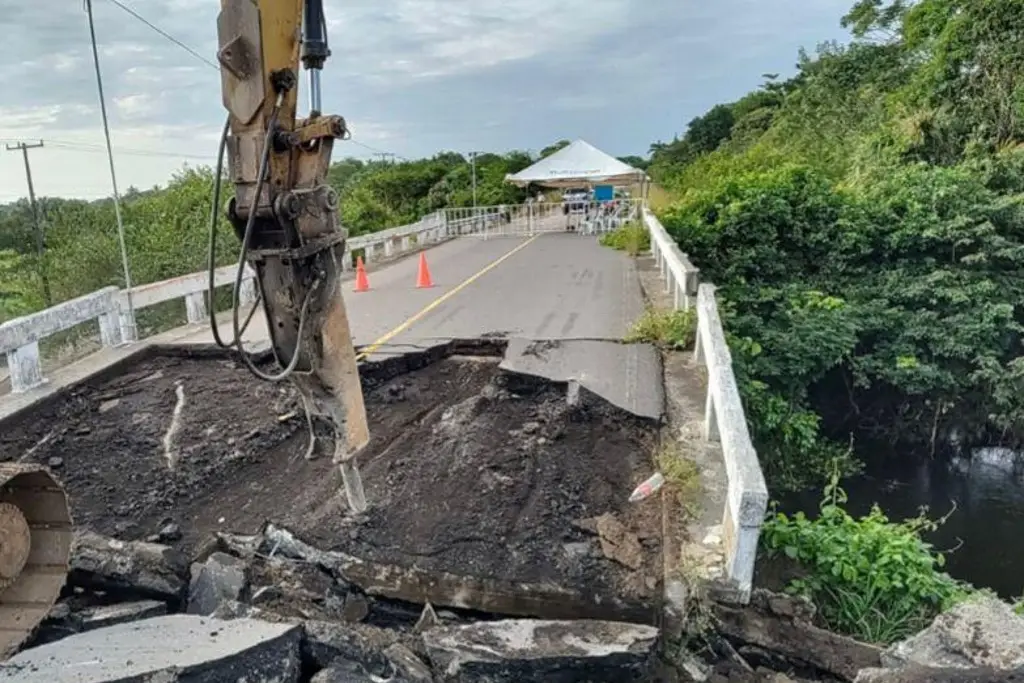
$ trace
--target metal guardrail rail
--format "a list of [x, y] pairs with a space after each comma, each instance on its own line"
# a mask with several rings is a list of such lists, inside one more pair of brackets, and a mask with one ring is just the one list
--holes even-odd
[[668, 292], [672, 292], [675, 309], [688, 309], [695, 305], [697, 313], [697, 330], [694, 356], [697, 364], [706, 370], [707, 384], [703, 433], [706, 440], [720, 442], [728, 481], [726, 504], [723, 513], [723, 539], [726, 555], [726, 575], [741, 602], [748, 603], [752, 588], [755, 560], [760, 531], [767, 510], [768, 492], [758, 457], [750, 436], [732, 365], [732, 359], [718, 311], [714, 285], [699, 282], [699, 271], [671, 238], [653, 213], [643, 208], [643, 223], [651, 238], [651, 250]]
[[573, 232], [584, 235], [602, 234], [616, 229], [628, 222], [639, 220], [641, 202], [637, 200], [622, 199], [606, 202], [530, 202], [514, 205], [448, 208], [443, 210], [450, 236], [472, 236], [485, 238], [516, 236], [531, 236], [542, 233]]

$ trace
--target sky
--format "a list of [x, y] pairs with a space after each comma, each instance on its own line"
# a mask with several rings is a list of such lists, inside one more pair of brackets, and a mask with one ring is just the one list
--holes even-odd
[[[799, 48], [848, 37], [838, 22], [853, 0], [383, 0], [324, 0], [332, 55], [323, 74], [323, 111], [345, 117], [353, 139], [336, 145], [334, 156], [372, 157], [377, 151], [413, 159], [443, 151], [538, 151], [555, 140], [582, 138], [613, 155], [646, 154], [650, 143], [684, 132], [687, 122], [718, 103], [734, 100], [763, 82], [763, 73], [793, 74]], [[224, 115], [218, 72], [201, 58], [216, 64], [218, 0], [92, 0], [119, 189], [163, 184], [183, 165], [213, 164]], [[0, 27], [6, 47], [0, 52], [0, 144], [44, 141], [29, 153], [37, 196], [108, 197], [111, 184], [84, 0], [0, 0]], [[0, 148], [0, 203], [28, 194], [22, 154]], [[119, 2], [199, 54], [198, 58], [126, 12]], [[305, 102], [304, 81], [300, 84], [300, 102]]]

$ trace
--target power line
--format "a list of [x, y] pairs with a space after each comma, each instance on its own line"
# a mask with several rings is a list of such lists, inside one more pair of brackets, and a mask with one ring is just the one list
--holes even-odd
[[[126, 147], [114, 147], [114, 151], [120, 154], [143, 156], [165, 157], [178, 159], [215, 160], [215, 155], [186, 154], [162, 150], [146, 149]], [[50, 147], [71, 151], [90, 152], [106, 152], [105, 148], [100, 144], [77, 141], [59, 140], [46, 138], [45, 142]], [[0, 138], [0, 143], [17, 142], [16, 138]]]
[[211, 61], [204, 57], [195, 50], [186, 44], [160, 28], [118, 0], [108, 0], [113, 4], [129, 14], [162, 36], [212, 68], [219, 71], [219, 67]]
[[[143, 17], [119, 0], [107, 0], [160, 35], [205, 64], [219, 71], [219, 67], [182, 41], [162, 29], [152, 22]], [[357, 141], [349, 137], [346, 141], [354, 144], [370, 151], [377, 155], [384, 154], [405, 161], [410, 161], [410, 159], [394, 153], [381, 150]]]

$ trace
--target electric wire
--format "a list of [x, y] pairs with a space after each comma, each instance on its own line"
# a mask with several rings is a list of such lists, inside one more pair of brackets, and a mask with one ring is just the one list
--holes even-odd
[[[204, 57], [197, 51], [179, 39], [162, 29], [153, 22], [145, 18], [119, 0], [107, 0], [158, 34], [205, 64], [219, 71], [220, 67], [208, 59]], [[351, 133], [345, 140], [376, 154], [385, 154], [404, 161], [411, 161], [406, 157], [391, 153], [357, 141], [351, 138]], [[325, 21], [323, 28], [325, 40], [327, 29]]]
[[118, 0], [108, 0], [113, 4], [129, 14], [162, 36], [212, 68], [220, 70], [218, 66], [200, 54], [195, 50], [186, 44], [160, 28]]
[[[165, 157], [179, 159], [190, 159], [208, 161], [215, 158], [209, 155], [185, 154], [165, 150], [147, 149], [114, 146], [113, 150], [116, 154], [150, 157]], [[100, 144], [79, 141], [61, 140], [49, 138], [40, 138], [48, 147], [77, 152], [106, 153], [105, 147]], [[0, 138], [0, 143], [15, 143], [20, 142], [21, 138]]]

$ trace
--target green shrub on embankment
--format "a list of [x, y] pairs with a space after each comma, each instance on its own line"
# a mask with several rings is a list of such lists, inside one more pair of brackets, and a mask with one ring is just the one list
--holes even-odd
[[631, 256], [635, 257], [650, 250], [650, 236], [646, 229], [638, 222], [631, 222], [601, 236], [599, 241], [601, 245], [625, 252]]
[[697, 318], [695, 309], [663, 311], [649, 306], [640, 318], [634, 323], [624, 339], [626, 343], [648, 342], [666, 350], [686, 350], [693, 346], [695, 339]]
[[911, 457], [938, 452], [954, 432], [973, 445], [1024, 446], [1024, 277], [1024, 120], [1019, 103], [1024, 101], [1024, 54], [1019, 47], [1020, 4], [1012, 0], [973, 3], [854, 1], [842, 24], [854, 34], [850, 44], [824, 43], [814, 53], [802, 52], [792, 78], [771, 76], [761, 87], [734, 102], [720, 104], [692, 121], [675, 141], [653, 144], [649, 174], [676, 199], [661, 215], [662, 222], [718, 291], [748, 419], [771, 489], [802, 487], [825, 476], [836, 450], [827, 436], [897, 444]]
[[763, 527], [761, 543], [769, 556], [782, 555], [800, 565], [807, 575], [790, 583], [788, 591], [807, 597], [817, 606], [819, 615], [828, 629], [871, 643], [889, 644], [922, 630], [937, 614], [978, 591], [941, 571], [945, 558], [921, 538], [921, 533], [934, 529], [945, 520], [933, 521], [923, 516], [899, 522], [890, 521], [876, 505], [868, 515], [855, 519], [845, 510], [846, 494], [839, 485], [839, 471], [837, 467], [824, 491], [819, 518], [810, 521], [802, 512], [789, 516], [779, 513], [770, 516]]

